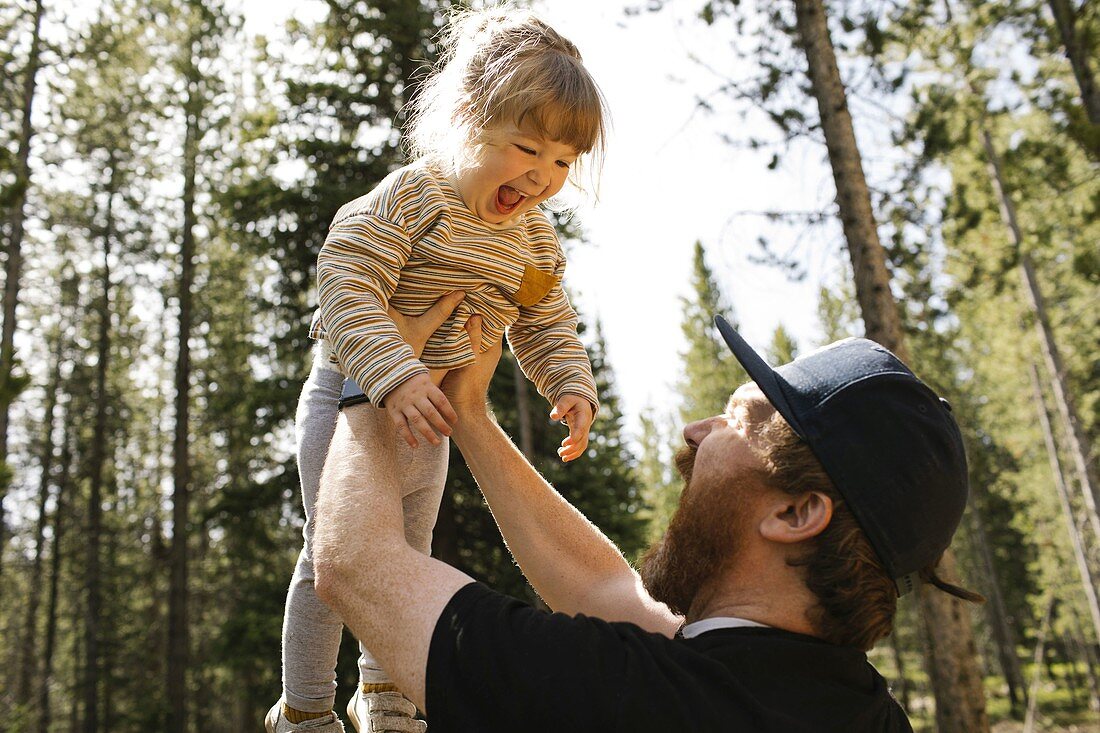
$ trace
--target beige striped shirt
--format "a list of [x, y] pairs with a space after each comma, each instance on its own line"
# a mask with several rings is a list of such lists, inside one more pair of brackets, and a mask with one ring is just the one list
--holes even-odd
[[[311, 325], [310, 337], [329, 340], [340, 368], [360, 385], [372, 403], [381, 404], [382, 398], [405, 379], [429, 369], [452, 369], [472, 363], [475, 357], [463, 325], [472, 314], [482, 315], [486, 339], [499, 339], [505, 332], [524, 372], [552, 404], [565, 394], [578, 394], [599, 404], [589, 358], [577, 334], [577, 317], [560, 284], [566, 261], [552, 224], [540, 210], [529, 211], [511, 228], [496, 230], [470, 212], [450, 182], [421, 165], [415, 164], [394, 171], [369, 193], [344, 205], [337, 213], [319, 255], [317, 269], [319, 305]], [[387, 304], [408, 317], [422, 314], [443, 295], [454, 290], [465, 290], [467, 298], [429, 339], [419, 361], [400, 336], [392, 320], [386, 314]]]

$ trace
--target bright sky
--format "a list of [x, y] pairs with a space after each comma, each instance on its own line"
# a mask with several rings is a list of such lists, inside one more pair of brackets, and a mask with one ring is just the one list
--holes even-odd
[[[744, 124], [734, 114], [724, 118], [694, 114], [696, 96], [710, 92], [719, 83], [714, 74], [689, 59], [689, 51], [737, 77], [736, 60], [717, 32], [693, 21], [692, 12], [699, 3], [672, 4], [660, 13], [627, 17], [618, 3], [587, 0], [555, 0], [544, 4], [539, 13], [580, 48], [587, 65], [608, 98], [614, 123], [598, 203], [577, 213], [591, 243], [572, 248], [566, 279], [584, 316], [601, 319], [629, 428], [636, 430], [638, 413], [650, 405], [665, 414], [675, 411], [674, 387], [681, 370], [679, 354], [683, 349], [680, 298], [688, 294], [692, 247], [696, 240], [702, 241], [719, 284], [732, 304], [748, 342], [764, 350], [780, 321], [805, 349], [819, 342], [815, 300], [821, 283], [833, 281], [835, 242], [815, 241], [800, 250], [808, 254], [808, 278], [793, 284], [776, 270], [751, 263], [748, 256], [760, 253], [756, 240], [762, 225], [756, 216], [731, 217], [735, 212], [822, 208], [833, 192], [821, 149], [785, 157], [777, 173], [765, 170], [771, 155], [730, 148], [718, 138], [721, 131], [742, 138]], [[317, 0], [241, 0], [248, 31], [274, 34], [291, 11], [304, 20], [324, 11]], [[791, 242], [806, 233], [794, 228], [786, 230]]]

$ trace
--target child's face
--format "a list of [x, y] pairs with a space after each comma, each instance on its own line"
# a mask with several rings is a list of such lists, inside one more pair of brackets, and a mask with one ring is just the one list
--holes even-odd
[[460, 171], [457, 176], [457, 188], [468, 208], [484, 221], [497, 225], [509, 223], [560, 191], [572, 166], [580, 153], [570, 146], [509, 126], [488, 131], [478, 162]]

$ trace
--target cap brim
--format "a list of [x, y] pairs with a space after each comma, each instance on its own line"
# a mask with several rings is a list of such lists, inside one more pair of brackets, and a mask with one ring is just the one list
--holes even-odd
[[799, 437], [806, 438], [799, 417], [792, 408], [782, 387], [782, 378], [737, 332], [723, 316], [715, 315], [714, 322], [727, 345], [735, 357], [770, 402], [791, 426]]

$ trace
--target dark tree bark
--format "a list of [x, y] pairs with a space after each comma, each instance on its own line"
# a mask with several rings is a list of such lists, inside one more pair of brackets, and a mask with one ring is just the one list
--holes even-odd
[[1093, 711], [1100, 711], [1100, 683], [1094, 662], [1093, 646], [1086, 641], [1082, 631], [1079, 615], [1071, 603], [1069, 609], [1072, 622], [1073, 640], [1085, 669], [1085, 673], [1089, 684], [1089, 709]]
[[1012, 716], [1018, 720], [1023, 718], [1026, 706], [1026, 686], [1017, 651], [1016, 636], [1010, 623], [1001, 590], [1001, 581], [997, 572], [981, 512], [972, 508], [969, 514], [973, 531], [973, 537], [987, 580], [987, 602], [985, 606], [987, 617], [996, 647], [998, 659], [1007, 685]]
[[[829, 32], [822, 0], [794, 0], [799, 43], [806, 55], [811, 86], [818, 108], [836, 188], [840, 217], [853, 268], [857, 295], [868, 338], [880, 342], [905, 361], [909, 360], [898, 309], [891, 292], [885, 252], [879, 240], [869, 194], [844, 89]], [[922, 589], [919, 593], [921, 609], [929, 628], [929, 671], [936, 700], [936, 716], [939, 733], [986, 733], [989, 729], [984, 692], [968, 611], [959, 600], [934, 590]], [[949, 578], [955, 575], [955, 558], [949, 549], [941, 562], [941, 569]]]
[[[24, 234], [26, 193], [30, 180], [29, 154], [33, 134], [32, 115], [37, 73], [40, 64], [41, 24], [44, 8], [42, 0], [36, 0], [33, 31], [30, 54], [24, 79], [22, 101], [22, 122], [16, 161], [16, 194], [11, 209], [11, 236], [6, 248], [5, 279], [3, 299], [3, 323], [0, 329], [0, 579], [3, 571], [3, 550], [7, 543], [6, 516], [3, 506], [11, 478], [7, 471], [10, 405], [21, 387], [14, 374], [14, 338], [22, 265], [22, 247]], [[0, 580], [0, 597], [6, 584]]]
[[[53, 670], [53, 661], [57, 638], [59, 589], [64, 536], [69, 518], [69, 498], [73, 490], [71, 478], [72, 454], [72, 437], [63, 416], [62, 424], [67, 426], [63, 433], [59, 470], [57, 499], [53, 519], [53, 530], [49, 588], [47, 606], [45, 640], [42, 658], [42, 676], [38, 694], [39, 722], [37, 733], [48, 733], [51, 729], [50, 691]], [[73, 701], [80, 697], [72, 694]]]
[[1089, 60], [1089, 48], [1077, 34], [1076, 23], [1076, 11], [1070, 0], [1048, 0], [1065, 54], [1070, 62], [1081, 93], [1082, 101], [1089, 121], [1094, 125], [1100, 125], [1100, 91]]
[[[195, 50], [188, 47], [185, 78], [187, 89], [184, 105], [185, 113], [183, 219], [180, 254], [181, 264], [179, 284], [178, 356], [175, 374], [175, 427], [173, 445], [173, 531], [170, 552], [170, 573], [167, 684], [168, 695], [171, 701], [168, 729], [169, 733], [186, 733], [188, 726], [188, 705], [187, 682], [190, 636], [188, 609], [188, 542], [190, 523], [189, 511], [191, 478], [189, 444], [190, 389], [191, 369], [189, 342], [193, 324], [192, 292], [194, 277], [195, 241], [194, 237], [196, 173], [202, 111], [201, 78], [195, 63]], [[197, 39], [192, 36], [191, 45], [197, 44]]]
[[49, 521], [48, 507], [56, 447], [54, 439], [55, 415], [58, 394], [61, 388], [65, 322], [59, 324], [58, 333], [54, 344], [50, 379], [46, 387], [42, 444], [39, 460], [41, 475], [38, 496], [34, 554], [32, 563], [25, 614], [17, 701], [26, 706], [32, 701], [34, 693], [33, 686], [39, 678], [39, 667], [36, 653], [38, 614], [41, 598], [42, 576], [46, 528]]
[[1011, 243], [1018, 256], [1021, 281], [1035, 323], [1040, 349], [1050, 382], [1055, 403], [1066, 437], [1067, 449], [1072, 458], [1085, 507], [1096, 540], [1100, 543], [1100, 483], [1088, 452], [1089, 442], [1085, 436], [1073, 393], [1069, 386], [1057, 342], [1054, 337], [1040, 285], [1017, 218], [1015, 204], [1006, 186], [1000, 157], [993, 142], [985, 116], [985, 97], [967, 77], [968, 89], [982, 105], [979, 128], [993, 189], [998, 201], [1001, 216]]
[[889, 643], [897, 674], [897, 686], [894, 692], [898, 700], [908, 716], [910, 709], [910, 701], [909, 690], [910, 686], [899, 641], [895, 630], [889, 637]]
[[1034, 733], [1037, 708], [1038, 690], [1042, 674], [1046, 640], [1056, 599], [1052, 592], [1045, 607], [1044, 616], [1041, 623], [1033, 657], [1033, 672], [1030, 687], [1029, 702], [1022, 733]]
[[1100, 638], [1100, 602], [1097, 595], [1096, 580], [1088, 560], [1084, 543], [1079, 530], [1064, 477], [1058, 452], [1049, 420], [1046, 403], [1042, 391], [1037, 369], [1032, 363], [1030, 368], [1034, 398], [1054, 483], [1059, 498], [1079, 573], [1097, 638]]
[[82, 691], [84, 706], [81, 730], [85, 733], [97, 733], [99, 720], [100, 630], [102, 611], [102, 579], [100, 573], [100, 549], [102, 537], [102, 502], [104, 475], [108, 441], [107, 424], [110, 401], [107, 392], [107, 376], [111, 345], [111, 250], [114, 233], [113, 207], [117, 184], [116, 162], [111, 154], [107, 168], [108, 180], [104, 231], [102, 236], [103, 264], [101, 276], [101, 296], [98, 309], [99, 320], [95, 393], [95, 428], [90, 461], [88, 507], [86, 542], [84, 652], [85, 658]]

